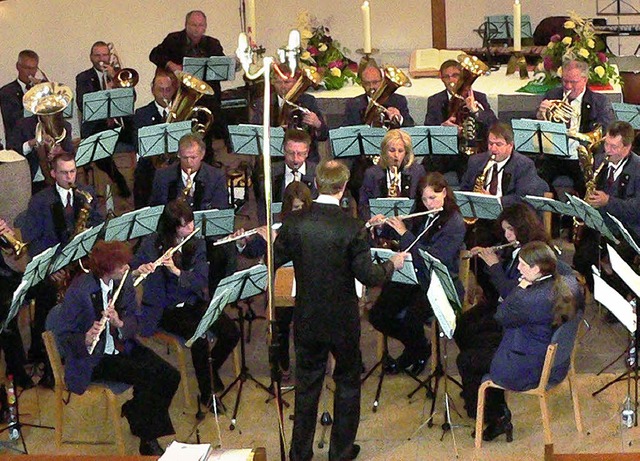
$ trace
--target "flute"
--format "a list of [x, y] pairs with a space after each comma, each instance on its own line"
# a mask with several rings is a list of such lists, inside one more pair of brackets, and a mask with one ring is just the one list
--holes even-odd
[[134, 282], [134, 287], [136, 287], [152, 273], [159, 267], [164, 259], [173, 255], [177, 251], [188, 241], [197, 233], [200, 231], [200, 228], [198, 227], [186, 237], [177, 245], [168, 249], [160, 258], [153, 262], [153, 270], [147, 273], [139, 275]]
[[[402, 220], [409, 219], [421, 216], [438, 213], [444, 209], [442, 208], [436, 208], [438, 209], [429, 210], [421, 212], [411, 213], [413, 214], [401, 215], [395, 217]], [[386, 218], [379, 222], [372, 224], [368, 221], [365, 225], [366, 230], [367, 229], [384, 224], [391, 218]]]
[[[92, 343], [88, 350], [89, 355], [92, 354], [99, 341], [100, 336], [106, 327], [108, 320], [105, 310], [101, 319], [100, 322], [99, 332], [97, 334], [93, 339]], [[124, 275], [121, 280], [119, 285], [114, 295], [108, 305], [107, 308], [114, 306], [121, 291], [123, 287], [125, 281], [129, 273], [130, 269], [127, 269]]]
[[[496, 252], [500, 250], [505, 249], [511, 247], [517, 248], [521, 245], [520, 244], [517, 240], [506, 244], [489, 247], [485, 248], [487, 249]], [[477, 251], [479, 252], [471, 253], [468, 255], [463, 256], [462, 260], [470, 259], [478, 255], [480, 251], [481, 250]]]
[[[245, 238], [254, 235], [258, 232], [259, 228], [255, 228], [244, 232], [236, 236], [228, 236], [218, 240], [212, 244], [216, 246], [224, 244]], [[282, 225], [282, 223], [274, 223], [272, 227], [273, 230], [278, 230]]]

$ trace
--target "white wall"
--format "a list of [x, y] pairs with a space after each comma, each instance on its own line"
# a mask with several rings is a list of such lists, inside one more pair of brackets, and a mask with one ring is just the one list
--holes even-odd
[[[181, 0], [0, 0], [0, 86], [15, 78], [15, 60], [20, 49], [30, 48], [39, 53], [41, 66], [52, 80], [75, 86], [75, 75], [90, 66], [88, 57], [91, 45], [95, 40], [113, 41], [123, 63], [140, 71], [141, 81], [138, 87], [138, 107], [151, 99], [147, 90], [155, 68], [148, 60], [148, 52], [163, 39], [168, 32], [182, 29], [186, 12], [192, 9], [202, 9], [208, 16], [208, 33], [220, 39], [227, 55], [234, 52], [240, 25], [238, 0], [211, 0], [207, 1]], [[333, 36], [351, 51], [350, 58], [358, 60], [354, 50], [362, 46], [361, 0], [256, 0], [258, 40], [272, 55], [278, 46], [285, 44], [289, 29], [295, 26], [298, 12], [307, 10], [328, 25]], [[431, 46], [431, 23], [430, 0], [370, 0], [372, 11], [372, 25], [373, 45], [387, 56], [401, 56], [405, 60], [410, 50]], [[474, 32], [486, 14], [510, 14], [512, 0], [448, 0], [447, 6], [448, 47], [481, 46], [481, 40]], [[595, 15], [596, 0], [558, 2], [554, 0], [523, 0], [523, 13], [531, 16], [534, 27], [544, 16], [563, 15], [569, 7], [586, 16]], [[638, 40], [632, 40], [622, 48], [629, 54], [634, 51]], [[623, 22], [640, 23], [640, 17], [630, 17]], [[396, 58], [395, 64], [405, 67], [408, 63]]]

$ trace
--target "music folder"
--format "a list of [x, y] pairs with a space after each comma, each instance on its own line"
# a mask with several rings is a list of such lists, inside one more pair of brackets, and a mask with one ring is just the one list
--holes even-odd
[[427, 297], [430, 303], [432, 309], [438, 321], [441, 330], [448, 339], [452, 339], [456, 326], [456, 314], [450, 302], [439, 275], [437, 271], [432, 270], [428, 289], [427, 290]]
[[188, 73], [204, 81], [227, 81], [235, 79], [236, 58], [232, 56], [213, 56], [204, 58], [186, 57], [183, 58], [183, 71]]
[[619, 219], [614, 216], [610, 213], [607, 212], [607, 215], [609, 218], [620, 232], [625, 241], [634, 249], [639, 256], [640, 254], [640, 248], [634, 239], [626, 228]]
[[356, 126], [348, 126], [330, 130], [329, 137], [333, 154], [335, 158], [344, 158], [353, 157], [361, 155], [379, 155], [381, 142], [387, 131], [385, 128], [370, 127], [366, 125], [358, 125]]
[[511, 123], [514, 134], [514, 150], [521, 153], [534, 154], [543, 154], [556, 156], [562, 158], [569, 157], [569, 139], [567, 136], [567, 129], [564, 124], [532, 119], [512, 119]]
[[[238, 154], [259, 156], [257, 155], [262, 155], [263, 139], [263, 125], [242, 124], [238, 125], [229, 125], [228, 128], [234, 153]], [[283, 157], [284, 130], [280, 127], [270, 127], [270, 152], [272, 157]]]
[[601, 235], [615, 243], [619, 243], [617, 239], [605, 223], [602, 214], [596, 209], [578, 197], [567, 195], [568, 200], [575, 210], [574, 216], [582, 220], [586, 226], [599, 232]]
[[83, 98], [83, 122], [105, 120], [105, 119], [130, 116], [134, 114], [134, 104], [135, 96], [133, 88], [118, 88], [98, 91], [85, 94]]
[[[392, 281], [399, 283], [411, 285], [417, 285], [418, 281], [416, 275], [416, 270], [413, 264], [411, 253], [405, 258], [403, 267], [399, 270], [394, 270], [392, 277]], [[371, 252], [372, 262], [380, 264], [386, 262], [395, 252], [389, 249], [379, 248], [371, 248]]]
[[635, 293], [636, 297], [640, 297], [640, 276], [634, 270], [618, 253], [610, 244], [607, 244], [607, 248], [609, 257], [613, 271], [617, 274], [630, 289]]
[[594, 282], [594, 299], [604, 305], [627, 329], [630, 333], [634, 334], [637, 327], [637, 318], [634, 309], [628, 301], [619, 293], [604, 281], [596, 267], [592, 266]]
[[81, 141], [76, 151], [76, 167], [84, 166], [101, 159], [113, 156], [121, 128], [118, 128], [106, 130], [87, 137]]
[[629, 104], [623, 103], [613, 103], [612, 106], [617, 120], [629, 122], [635, 130], [640, 130], [640, 105]]
[[550, 212], [570, 216], [574, 216], [575, 211], [574, 207], [569, 204], [558, 201], [551, 198], [540, 196], [532, 196], [528, 195], [523, 198], [523, 200], [532, 206], [536, 211], [543, 212]]
[[493, 219], [497, 219], [502, 211], [502, 206], [500, 197], [492, 195], [474, 192], [454, 191], [454, 194], [461, 213], [466, 218]]
[[138, 131], [138, 154], [142, 157], [148, 157], [177, 152], [179, 141], [183, 136], [192, 132], [192, 123], [190, 119], [186, 121], [171, 123], [164, 123], [142, 127]]
[[192, 337], [185, 342], [185, 346], [190, 348], [196, 340], [205, 336], [210, 327], [214, 324], [223, 311], [227, 304], [229, 304], [232, 290], [230, 289], [221, 290], [219, 286], [211, 300], [207, 309], [203, 315]]

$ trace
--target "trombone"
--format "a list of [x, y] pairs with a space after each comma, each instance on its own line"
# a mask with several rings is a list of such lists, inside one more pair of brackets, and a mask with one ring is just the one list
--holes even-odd
[[[123, 68], [121, 61], [116, 51], [115, 46], [112, 42], [107, 44], [110, 54], [110, 65], [114, 68], [115, 74], [112, 80], [114, 88], [132, 88], [136, 86], [139, 81], [139, 74], [134, 68]], [[102, 63], [103, 71], [105, 66]]]

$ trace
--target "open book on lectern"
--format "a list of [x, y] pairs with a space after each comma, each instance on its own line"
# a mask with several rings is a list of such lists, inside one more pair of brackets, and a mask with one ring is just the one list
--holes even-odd
[[552, 155], [560, 157], [569, 157], [569, 140], [567, 136], [567, 129], [564, 124], [530, 119], [513, 119], [511, 122], [514, 134], [514, 150], [521, 153], [532, 154], [543, 154]]
[[120, 127], [103, 131], [90, 136], [82, 140], [77, 148], [75, 157], [76, 161], [76, 167], [80, 167], [101, 159], [113, 156], [121, 129]]
[[[239, 125], [229, 125], [228, 128], [234, 153], [246, 155], [262, 155], [263, 147], [263, 125], [241, 124]], [[270, 127], [270, 152], [272, 157], [280, 157], [284, 156], [283, 148], [284, 136], [284, 130], [280, 127]]]
[[192, 121], [186, 121], [171, 123], [164, 123], [142, 127], [138, 131], [138, 154], [142, 157], [148, 157], [177, 152], [179, 141], [183, 136], [192, 132]]
[[134, 114], [134, 88], [118, 88], [98, 91], [85, 94], [83, 98], [83, 122], [103, 120], [111, 118], [130, 116]]
[[454, 194], [461, 213], [466, 218], [497, 219], [502, 211], [502, 206], [500, 197], [492, 195], [474, 192], [454, 191]]

